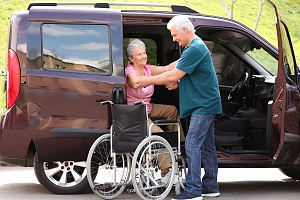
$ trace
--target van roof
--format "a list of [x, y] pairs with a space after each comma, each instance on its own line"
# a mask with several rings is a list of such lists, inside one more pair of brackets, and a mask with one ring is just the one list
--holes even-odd
[[[152, 11], [154, 10], [149, 7], [154, 7], [167, 8], [170, 10], [166, 11], [159, 11], [160, 12], [162, 13], [167, 12], [186, 13], [193, 14], [200, 13], [195, 10], [185, 5], [177, 4], [170, 4], [154, 3], [150, 3], [130, 2], [109, 2], [105, 3], [87, 2], [61, 2], [53, 3], [33, 2], [35, 3], [30, 3], [27, 9], [28, 10], [29, 10], [33, 7], [38, 6], [92, 6], [95, 8], [109, 8], [112, 6], [122, 6], [122, 12], [130, 11], [131, 12], [140, 12], [140, 10], [132, 10], [132, 7], [140, 7], [149, 8], [147, 11], [156, 12], [158, 11], [156, 11]], [[126, 7], [130, 7], [131, 10], [123, 10]], [[142, 11], [145, 12], [145, 10]]]

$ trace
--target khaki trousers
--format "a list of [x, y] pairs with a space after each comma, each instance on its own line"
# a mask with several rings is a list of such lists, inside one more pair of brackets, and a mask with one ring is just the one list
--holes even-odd
[[[172, 105], [158, 104], [152, 104], [152, 110], [149, 114], [148, 116], [149, 118], [156, 117], [162, 117], [166, 119], [173, 120], [177, 120], [179, 124], [180, 128], [180, 140], [181, 142], [185, 141], [185, 136], [182, 127], [178, 111], [176, 107]], [[163, 130], [158, 126], [153, 126], [152, 131], [155, 132], [163, 132]], [[170, 125], [169, 127], [168, 125], [168, 129], [172, 131], [177, 131], [177, 126], [175, 125]], [[152, 123], [151, 119], [148, 119], [148, 128], [151, 123]]]
[[[182, 128], [178, 111], [176, 107], [172, 105], [156, 104], [152, 104], [152, 110], [149, 114], [148, 123], [148, 128], [152, 122], [151, 117], [162, 117], [166, 119], [175, 120], [177, 120], [179, 124], [180, 128], [180, 140], [181, 142], [185, 141], [185, 136]], [[165, 172], [168, 171], [169, 167], [171, 167], [171, 160], [170, 156], [163, 155], [159, 156], [158, 156], [157, 160], [160, 166], [161, 171]], [[159, 126], [155, 125], [152, 128], [152, 132], [163, 132], [163, 131]], [[175, 125], [170, 125], [169, 127], [168, 125], [168, 129], [172, 131], [177, 131], [177, 126]]]

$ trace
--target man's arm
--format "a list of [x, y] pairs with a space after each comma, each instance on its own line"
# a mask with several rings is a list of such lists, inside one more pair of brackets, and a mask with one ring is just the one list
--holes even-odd
[[168, 83], [177, 81], [181, 78], [187, 73], [183, 71], [176, 68], [174, 68], [171, 70], [166, 72], [155, 76], [148, 77], [142, 76], [136, 83], [138, 88], [139, 87], [146, 87], [150, 85], [165, 85]]
[[177, 62], [177, 60], [165, 66], [158, 66], [152, 65], [152, 75], [157, 75], [171, 70], [176, 66]]

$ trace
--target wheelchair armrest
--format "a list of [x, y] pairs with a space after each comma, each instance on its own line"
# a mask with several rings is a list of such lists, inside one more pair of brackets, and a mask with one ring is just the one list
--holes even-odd
[[165, 119], [162, 119], [158, 120], [154, 120], [153, 123], [156, 124], [171, 124], [178, 123], [178, 121], [176, 120], [169, 120]]

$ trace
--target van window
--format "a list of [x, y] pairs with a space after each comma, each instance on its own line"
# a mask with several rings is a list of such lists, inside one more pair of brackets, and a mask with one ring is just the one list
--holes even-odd
[[277, 69], [278, 63], [276, 58], [275, 58], [265, 50], [259, 46], [252, 43], [250, 45], [246, 45], [242, 43], [235, 42], [235, 46], [236, 45], [242, 50], [255, 60], [259, 65], [269, 71], [271, 74], [276, 75], [277, 73]]
[[211, 41], [204, 41], [208, 48], [211, 53], [211, 54], [215, 69], [219, 84], [222, 85], [232, 86], [235, 85], [239, 78], [244, 74], [247, 69], [247, 66], [242, 62], [234, 55], [229, 51], [221, 45], [213, 42]]
[[42, 46], [44, 69], [68, 70], [75, 71], [93, 72], [102, 73], [108, 73], [111, 71], [109, 54], [110, 50], [108, 29], [108, 25], [76, 24], [43, 24], [42, 29]]

